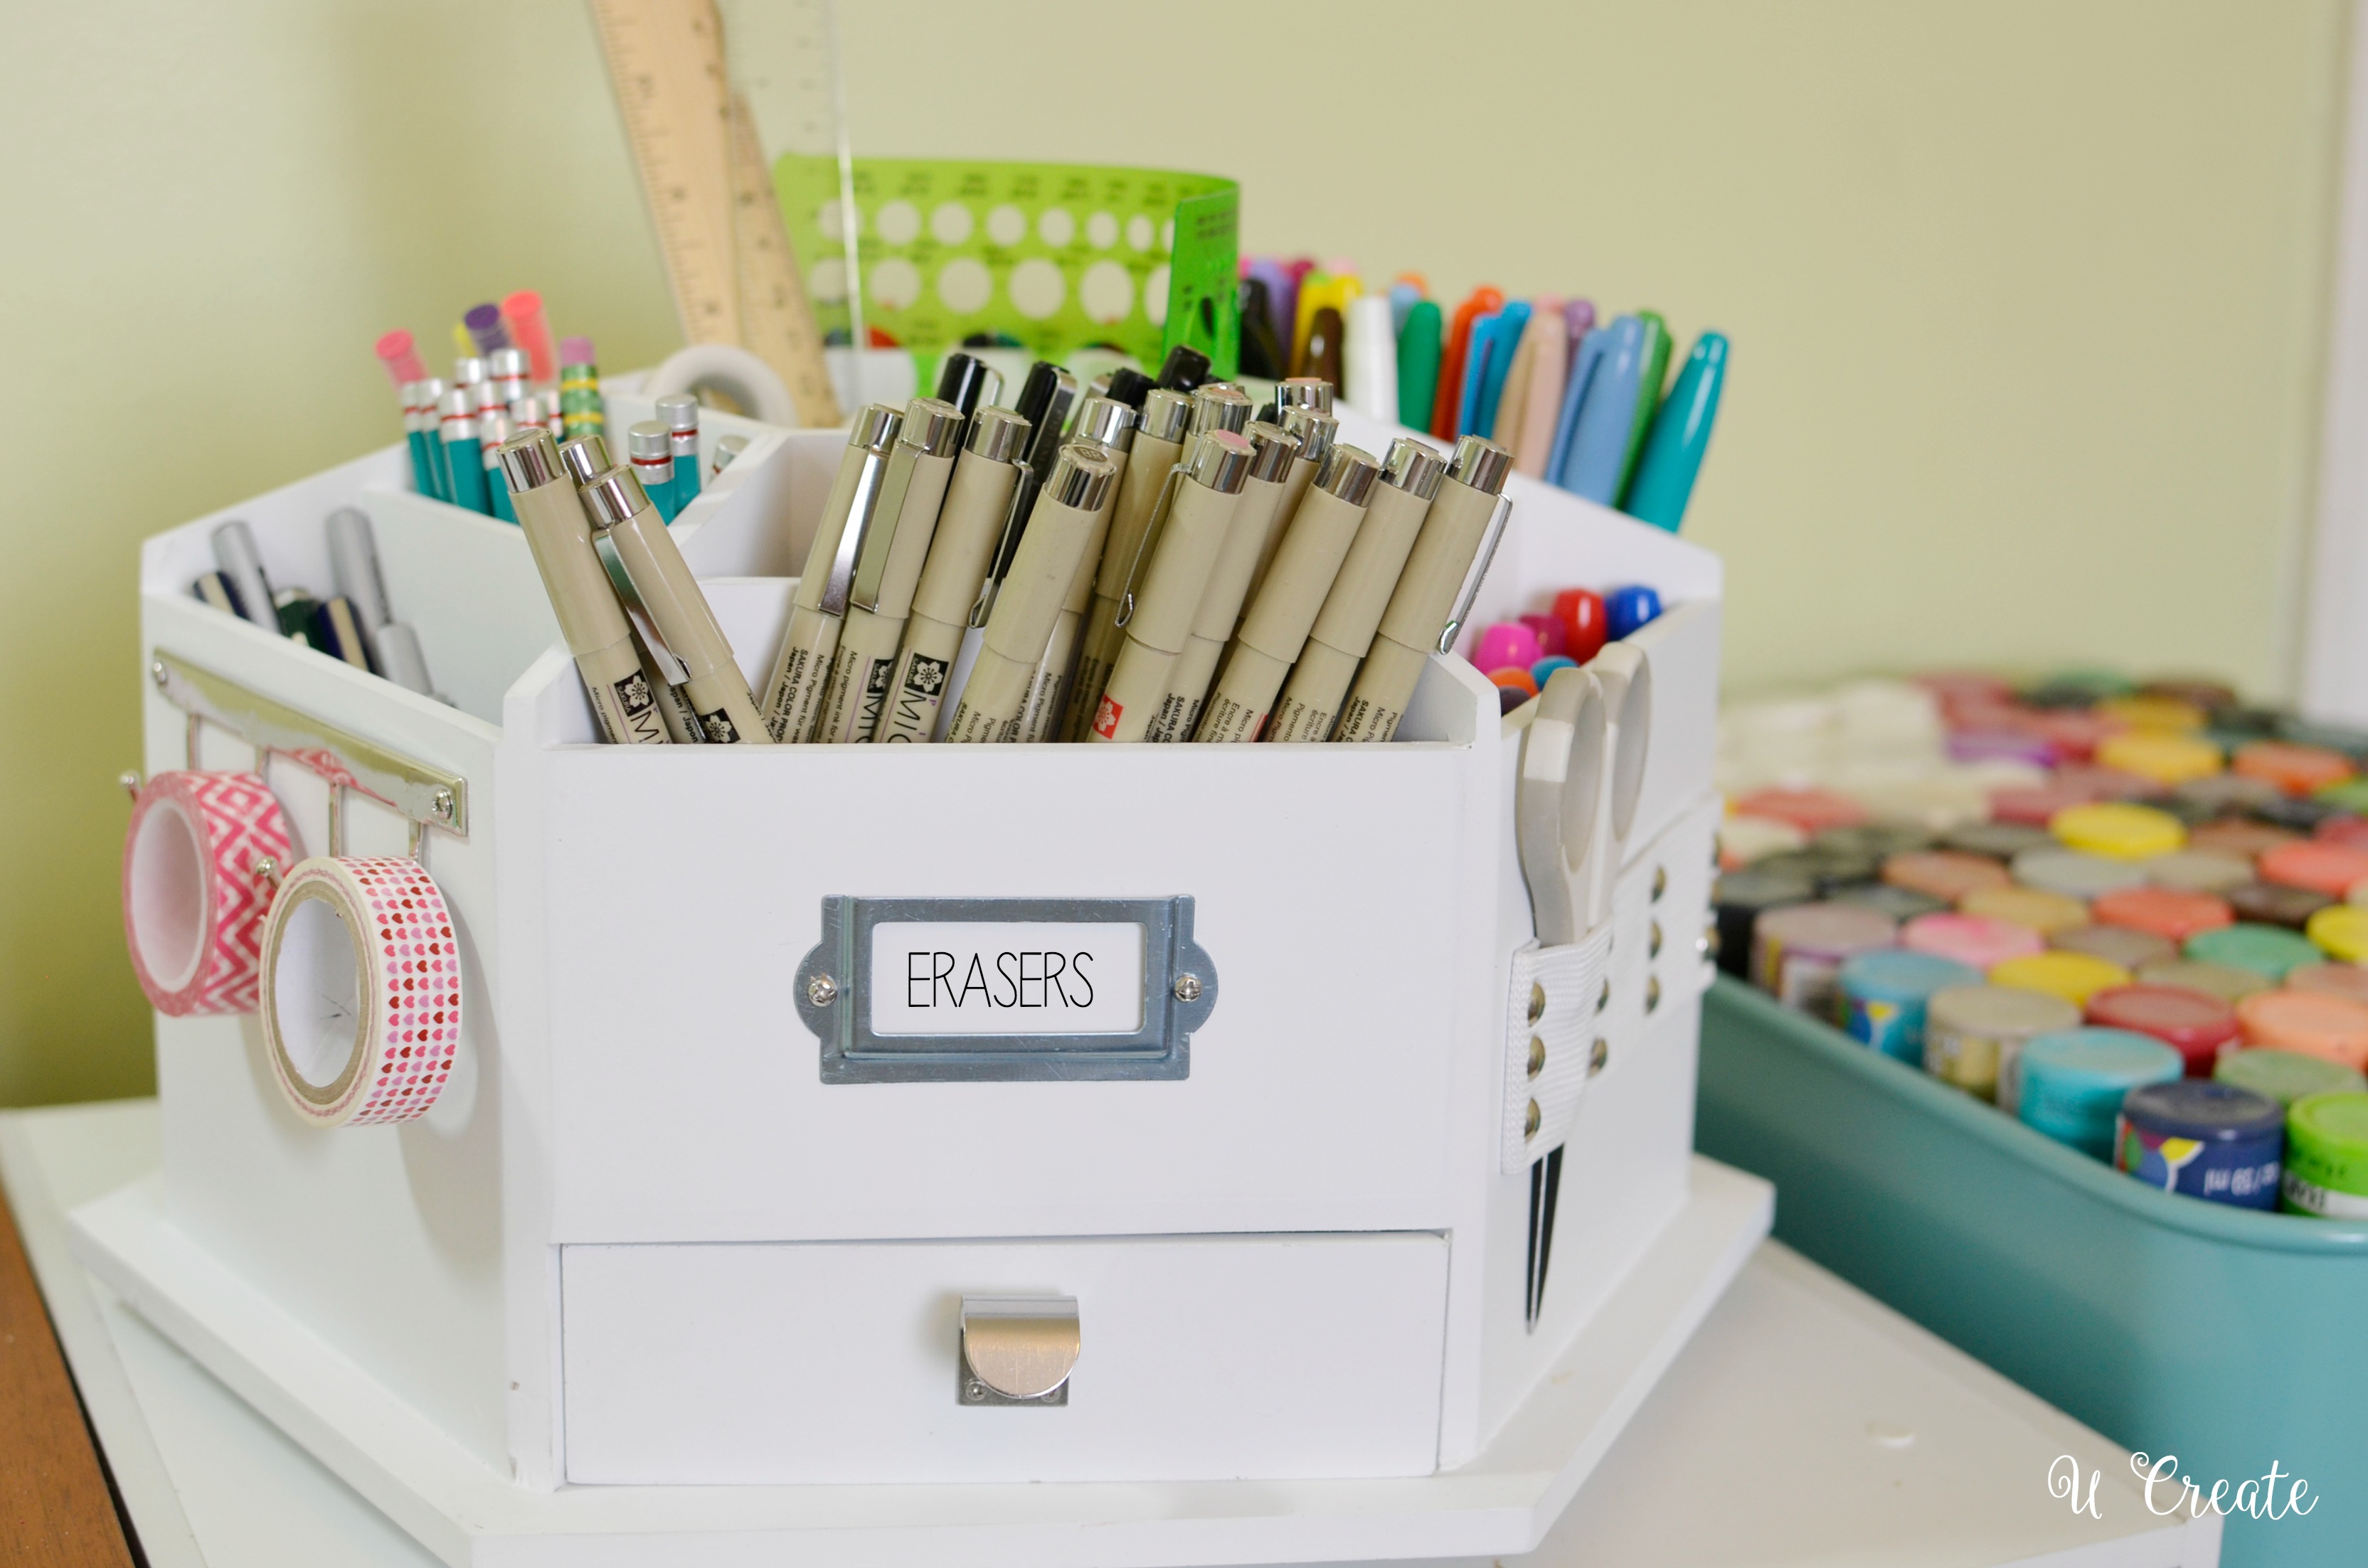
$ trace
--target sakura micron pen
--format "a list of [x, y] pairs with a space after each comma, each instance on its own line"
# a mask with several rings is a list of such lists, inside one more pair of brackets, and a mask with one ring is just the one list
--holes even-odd
[[700, 426], [700, 405], [696, 398], [684, 392], [657, 399], [655, 407], [658, 420], [666, 426], [673, 466], [673, 504], [675, 516], [695, 500], [701, 490], [699, 446]]
[[580, 493], [594, 525], [617, 551], [643, 603], [667, 644], [690, 672], [684, 687], [706, 741], [719, 744], [769, 744], [771, 739], [750, 698], [749, 689], [721, 628], [671, 535], [629, 470], [616, 468]]
[[395, 620], [385, 586], [369, 516], [357, 507], [347, 506], [331, 513], [325, 523], [334, 582], [338, 596], [352, 605], [371, 666], [385, 678], [424, 696], [432, 690], [416, 635], [408, 626]]
[[981, 408], [996, 405], [1001, 400], [1003, 382], [1001, 374], [977, 357], [960, 351], [949, 352], [940, 362], [935, 397], [956, 407], [962, 415], [962, 443], [966, 445], [971, 424]]
[[231, 518], [212, 528], [210, 537], [212, 553], [222, 578], [226, 581], [237, 613], [252, 624], [273, 634], [281, 635], [275, 598], [250, 527], [244, 519]]
[[1285, 379], [1276, 384], [1275, 402], [1280, 414], [1295, 407], [1303, 407], [1326, 415], [1332, 415], [1336, 390], [1333, 382], [1319, 377], [1303, 376]]
[[1278, 422], [1299, 444], [1284, 483], [1283, 496], [1270, 525], [1241, 606], [1245, 618], [1266, 578], [1288, 528], [1338, 437], [1338, 421], [1331, 415], [1304, 406], [1281, 409]]
[[676, 467], [667, 429], [662, 421], [651, 420], [635, 423], [627, 428], [628, 454], [632, 471], [645, 494], [663, 519], [670, 523], [677, 511], [675, 483]]
[[1239, 507], [1256, 449], [1248, 439], [1225, 429], [1201, 431], [1180, 481], [1171, 482], [1172, 497], [1165, 528], [1125, 628], [1125, 640], [1099, 702], [1088, 734], [1093, 741], [1120, 742], [1146, 740], [1167, 698], [1174, 667], [1188, 641], [1192, 621]]
[[1124, 599], [1131, 591], [1149, 524], [1189, 431], [1192, 405], [1190, 392], [1162, 387], [1146, 393], [1100, 557], [1060, 739], [1083, 742], [1105, 681], [1125, 637], [1121, 618]]
[[1379, 485], [1372, 492], [1364, 521], [1330, 588], [1274, 713], [1273, 740], [1287, 742], [1319, 742], [1328, 739], [1359, 664], [1363, 659], [1445, 473], [1445, 463], [1432, 449], [1410, 437], [1393, 441]]
[[1491, 552], [1507, 511], [1499, 499], [1514, 460], [1510, 449], [1469, 433], [1462, 437], [1393, 593], [1341, 715], [1338, 738], [1343, 742], [1383, 742], [1392, 738], [1430, 653], [1436, 652], [1476, 562]]
[[1235, 515], [1209, 575], [1185, 643], [1167, 679], [1167, 692], [1151, 722], [1145, 738], [1158, 743], [1190, 740], [1225, 645], [1234, 637], [1249, 579], [1285, 493], [1285, 483], [1299, 443], [1277, 424], [1251, 424], [1246, 435], [1254, 451]]
[[1105, 493], [1089, 536], [1042, 658], [1033, 673], [1021, 713], [1020, 739], [1028, 744], [1051, 740], [1063, 717], [1067, 676], [1076, 652], [1079, 629], [1086, 612], [1090, 608], [1098, 569], [1130, 459], [1137, 413], [1129, 405], [1105, 396], [1088, 399], [1078, 414], [1075, 440], [1099, 448], [1116, 466], [1119, 473]]
[[618, 744], [662, 744], [669, 740], [655, 687], [644, 670], [626, 615], [620, 606], [594, 543], [589, 517], [548, 433], [539, 427], [514, 436], [498, 449], [505, 483], [570, 653], [574, 657], [604, 739]]
[[1012, 506], [970, 619], [971, 626], [985, 627], [1031, 516], [1036, 491], [1047, 481], [1063, 448], [1064, 435], [1076, 406], [1079, 385], [1075, 376], [1060, 367], [1040, 360], [1031, 369], [1018, 403], [1018, 413], [1030, 421], [1031, 437]]
[[856, 550], [874, 508], [902, 421], [901, 411], [888, 404], [871, 403], [857, 412], [792, 600], [789, 621], [764, 701], [765, 723], [775, 741], [798, 744], [812, 737], [819, 709], [819, 701], [842, 624], [853, 574]]
[[453, 387], [443, 398], [439, 419], [439, 434], [451, 504], [488, 516], [490, 511], [477, 428], [474, 384]]
[[932, 398], [916, 398], [908, 404], [882, 483], [880, 498], [859, 543], [848, 603], [820, 702], [820, 719], [814, 739], [820, 743], [872, 741], [882, 711], [909, 612], [957, 458], [962, 415], [954, 404]]
[[1074, 442], [1063, 448], [1052, 473], [1040, 491], [1032, 517], [1008, 571], [961, 699], [949, 726], [947, 741], [958, 744], [1017, 742], [1019, 716], [1032, 673], [1043, 651], [1099, 513], [1116, 477], [1116, 464], [1099, 447]]
[[1012, 410], [985, 406], [971, 418], [962, 452], [955, 463], [889, 682], [889, 700], [873, 734], [882, 743], [929, 743], [934, 737], [952, 668], [1004, 523], [1011, 510], [1030, 426]]
[[566, 440], [557, 448], [560, 463], [579, 490], [588, 485], [600, 475], [615, 466], [604, 437], [597, 432]]

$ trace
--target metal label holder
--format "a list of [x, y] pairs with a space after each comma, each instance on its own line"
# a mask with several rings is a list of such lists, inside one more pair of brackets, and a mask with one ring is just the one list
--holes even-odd
[[[801, 1019], [820, 1041], [820, 1076], [825, 1085], [930, 1082], [1042, 1082], [1181, 1080], [1189, 1076], [1190, 1038], [1216, 1006], [1217, 976], [1211, 956], [1192, 940], [1193, 900], [1189, 894], [1162, 898], [869, 898], [830, 894], [822, 901], [822, 937], [800, 962], [793, 991]], [[879, 1035], [872, 1030], [870, 990], [874, 927], [905, 922], [955, 924], [1051, 922], [1141, 926], [1143, 929], [1142, 1025], [1128, 1034]]]

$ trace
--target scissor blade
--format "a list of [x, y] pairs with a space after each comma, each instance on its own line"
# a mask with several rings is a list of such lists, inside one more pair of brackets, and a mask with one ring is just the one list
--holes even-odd
[[1524, 1322], [1533, 1331], [1539, 1297], [1541, 1216], [1543, 1210], [1544, 1161], [1531, 1164], [1530, 1200], [1524, 1296]]
[[1546, 1285], [1563, 1165], [1564, 1149], [1558, 1147], [1549, 1153], [1540, 1164], [1543, 1167], [1543, 1211], [1533, 1222], [1536, 1262], [1531, 1313], [1531, 1329], [1542, 1312]]

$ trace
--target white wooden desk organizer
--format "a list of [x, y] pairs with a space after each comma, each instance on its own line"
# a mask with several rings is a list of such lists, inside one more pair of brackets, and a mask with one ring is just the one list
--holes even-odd
[[[468, 781], [466, 836], [430, 828], [421, 854], [452, 909], [470, 1006], [455, 1076], [417, 1122], [324, 1132], [279, 1103], [253, 1016], [158, 1019], [165, 1174], [77, 1211], [85, 1257], [169, 1334], [451, 1562], [1254, 1562], [1521, 1551], [1534, 1543], [1768, 1226], [1765, 1186], [1689, 1155], [1715, 797], [1710, 791], [1721, 582], [1716, 560], [1679, 540], [1526, 481], [1472, 626], [1542, 606], [1561, 586], [1648, 582], [1673, 608], [1635, 637], [1653, 666], [1653, 748], [1618, 887], [1598, 1054], [1567, 1145], [1550, 1290], [1533, 1330], [1522, 1313], [1530, 1180], [1502, 1159], [1510, 956], [1531, 934], [1509, 826], [1516, 743], [1501, 737], [1495, 690], [1459, 658], [1434, 658], [1396, 744], [1373, 746], [601, 747], [518, 532], [409, 494], [399, 447], [151, 540], [143, 554], [143, 644]], [[841, 1028], [872, 986], [847, 963], [885, 926], [1065, 919], [1085, 948], [1135, 928], [1153, 986], [1123, 997], [1141, 1036], [1109, 1059], [1049, 1067], [1027, 1039], [990, 1040], [1016, 1067], [935, 1072], [876, 1010]], [[213, 522], [246, 517], [278, 581], [325, 582], [321, 518], [347, 503], [371, 514], [396, 612], [416, 625], [448, 708], [257, 631], [190, 597]], [[843, 437], [764, 431], [677, 527], [745, 669], [760, 683]], [[322, 844], [326, 793], [300, 770], [270, 774], [300, 841]], [[185, 767], [186, 714], [150, 687], [148, 768]], [[408, 824], [364, 800], [346, 812], [355, 853], [402, 853]], [[236, 736], [206, 725], [198, 766], [250, 766]], [[1340, 437], [1380, 451], [1389, 432], [1349, 415]]]

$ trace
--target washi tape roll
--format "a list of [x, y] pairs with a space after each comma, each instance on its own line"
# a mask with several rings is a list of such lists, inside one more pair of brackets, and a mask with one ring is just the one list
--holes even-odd
[[293, 858], [289, 830], [278, 801], [261, 777], [252, 772], [172, 771], [153, 777], [139, 793], [127, 832], [121, 876], [124, 919], [131, 961], [141, 987], [157, 1010], [173, 1017], [246, 1012], [256, 1007], [262, 933], [272, 893], [256, 877], [256, 864], [267, 858], [283, 871]]
[[316, 857], [301, 861], [283, 881], [264, 929], [260, 1009], [267, 1051], [285, 1098], [303, 1119], [324, 1127], [403, 1121], [429, 1109], [450, 1072], [461, 1034], [462, 991], [451, 919], [445, 900], [421, 865], [402, 858], [336, 858]]

